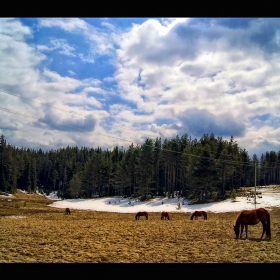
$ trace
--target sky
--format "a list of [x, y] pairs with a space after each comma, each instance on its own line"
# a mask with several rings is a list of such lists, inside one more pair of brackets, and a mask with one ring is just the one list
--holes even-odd
[[[85, 210], [98, 211], [122, 213], [137, 213], [138, 211], [157, 212], [166, 211], [172, 213], [176, 212], [179, 213], [188, 213], [196, 211], [203, 211], [215, 213], [236, 212], [244, 210], [250, 210], [262, 207], [272, 212], [273, 207], [280, 207], [280, 199], [279, 186], [267, 186], [265, 187], [256, 187], [256, 193], [261, 193], [261, 195], [257, 195], [256, 202], [256, 206], [254, 202], [254, 198], [241, 197], [237, 196], [235, 203], [230, 199], [219, 202], [215, 202], [206, 204], [200, 204], [188, 205], [189, 201], [185, 200], [183, 205], [183, 199], [176, 198], [172, 199], [157, 197], [147, 202], [134, 201], [135, 199], [130, 200], [127, 198], [124, 199], [120, 197], [97, 198], [89, 199], [78, 199], [56, 200], [58, 199], [54, 192], [48, 196], [51, 199], [56, 201], [49, 205], [50, 207], [61, 208], [70, 208], [70, 210]], [[247, 188], [251, 190], [254, 195], [255, 188]], [[180, 209], [178, 209], [178, 204], [180, 204]]]
[[18, 147], [47, 150], [53, 150], [69, 146], [109, 149], [119, 146], [127, 149], [129, 145], [143, 144], [148, 137], [152, 139], [170, 139], [187, 134], [193, 139], [200, 139], [205, 134], [211, 134], [229, 141], [232, 135], [240, 148], [246, 149], [251, 157], [255, 154], [259, 157], [267, 151], [279, 151], [280, 127], [280, 100], [278, 91], [280, 87], [280, 18], [274, 18], [47, 18], [0, 18], [0, 135], [4, 135], [8, 143]]

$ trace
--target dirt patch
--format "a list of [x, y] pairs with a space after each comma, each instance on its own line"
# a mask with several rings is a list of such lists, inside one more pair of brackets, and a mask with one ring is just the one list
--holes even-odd
[[76, 210], [71, 210], [71, 215], [65, 215], [65, 209], [59, 209], [48, 207], [46, 201], [27, 202], [25, 206], [15, 198], [8, 197], [13, 200], [5, 206], [0, 202], [0, 263], [65, 263], [69, 262], [76, 263], [182, 263], [208, 263], [221, 263], [225, 262], [248, 263], [279, 262], [280, 244], [280, 208], [274, 208], [271, 212], [271, 225], [272, 237], [271, 241], [259, 239], [262, 232], [262, 225], [249, 226], [248, 239], [236, 240], [233, 230], [233, 223], [238, 213], [208, 213], [208, 221], [201, 218], [197, 220], [190, 220], [191, 213], [170, 213], [171, 220], [161, 220], [161, 213], [149, 213], [149, 219], [145, 220], [142, 216], [137, 222], [134, 214], [111, 213]]

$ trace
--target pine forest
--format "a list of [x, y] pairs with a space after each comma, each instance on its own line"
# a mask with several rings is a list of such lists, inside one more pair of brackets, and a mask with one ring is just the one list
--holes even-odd
[[110, 196], [139, 197], [142, 201], [154, 196], [166, 196], [171, 197], [180, 196], [189, 199], [197, 198], [202, 200], [216, 193], [219, 197], [224, 198], [227, 192], [246, 186], [280, 184], [280, 151], [267, 151], [259, 158], [254, 154], [252, 159], [246, 150], [240, 148], [232, 136], [229, 141], [205, 133], [201, 139], [192, 139], [186, 134], [181, 137], [178, 136], [170, 140], [158, 138], [154, 140], [147, 138], [143, 144], [135, 146], [131, 144], [126, 150], [117, 146], [110, 150], [104, 150], [100, 147], [92, 148], [65, 147], [55, 150], [46, 151], [15, 147], [7, 142], [3, 134], [0, 139], [0, 191], [12, 193], [18, 189], [24, 190], [31, 193], [37, 191], [48, 194], [54, 190], [61, 199], [77, 198], [88, 198]]

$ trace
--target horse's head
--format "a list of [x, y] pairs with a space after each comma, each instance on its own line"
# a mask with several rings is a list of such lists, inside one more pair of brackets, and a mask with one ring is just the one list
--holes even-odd
[[237, 225], [233, 225], [234, 231], [236, 235], [236, 238], [238, 238], [239, 234], [239, 226]]

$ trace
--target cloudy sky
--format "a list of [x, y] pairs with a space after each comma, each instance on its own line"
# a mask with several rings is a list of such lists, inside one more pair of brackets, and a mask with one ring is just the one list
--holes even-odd
[[199, 139], [206, 133], [229, 140], [232, 135], [241, 148], [245, 148], [251, 157], [255, 152], [258, 156], [267, 151], [280, 151], [280, 100], [279, 96], [280, 80], [280, 18], [95, 18], [0, 18], [0, 135], [4, 135], [8, 143], [21, 147], [48, 150], [67, 146], [112, 148], [118, 145], [127, 148], [131, 143], [142, 144], [146, 138], [173, 138], [187, 133], [190, 137]]

